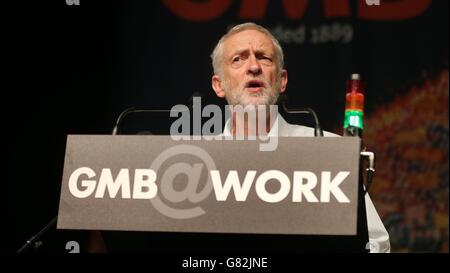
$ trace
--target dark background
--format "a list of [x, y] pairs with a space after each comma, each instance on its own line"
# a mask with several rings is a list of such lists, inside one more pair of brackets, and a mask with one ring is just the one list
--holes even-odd
[[[169, 109], [176, 104], [186, 104], [193, 93], [198, 92], [202, 97], [203, 105], [211, 103], [223, 105], [215, 96], [210, 86], [212, 71], [210, 55], [217, 41], [231, 25], [251, 20], [270, 29], [280, 26], [285, 29], [293, 30], [306, 26], [307, 39], [302, 43], [295, 43], [280, 39], [285, 52], [286, 65], [289, 75], [287, 93], [291, 107], [310, 107], [315, 109], [325, 130], [341, 133], [344, 111], [346, 81], [352, 72], [360, 72], [366, 82], [366, 116], [370, 117], [389, 108], [396, 100], [409, 97], [412, 89], [422, 90], [426, 83], [444, 77], [445, 106], [429, 124], [439, 119], [440, 141], [436, 147], [444, 156], [441, 162], [414, 162], [439, 172], [439, 185], [433, 189], [408, 186], [407, 191], [424, 193], [429, 198], [435, 198], [436, 202], [426, 207], [426, 225], [422, 226], [406, 221], [390, 224], [391, 217], [404, 217], [406, 211], [403, 203], [395, 212], [378, 210], [388, 230], [395, 230], [401, 225], [409, 230], [401, 234], [407, 242], [391, 238], [393, 251], [448, 252], [448, 227], [436, 224], [433, 210], [438, 206], [448, 220], [448, 152], [444, 152], [448, 147], [448, 1], [422, 1], [429, 4], [419, 14], [401, 19], [366, 19], [359, 14], [358, 1], [348, 1], [350, 9], [349, 15], [330, 17], [324, 13], [324, 1], [310, 1], [303, 15], [295, 19], [288, 17], [282, 1], [269, 1], [265, 15], [259, 18], [247, 18], [239, 13], [244, 1], [232, 1], [226, 10], [210, 20], [196, 21], [180, 17], [161, 1], [81, 1], [79, 6], [68, 6], [64, 0], [20, 2], [4, 10], [9, 16], [5, 23], [7, 37], [5, 53], [11, 75], [6, 74], [7, 86], [2, 90], [3, 129], [6, 165], [6, 190], [2, 214], [2, 226], [5, 230], [6, 244], [0, 244], [3, 251], [16, 251], [28, 237], [42, 228], [57, 212], [67, 134], [110, 134], [115, 121], [121, 111], [131, 106], [161, 109]], [[344, 43], [339, 38], [321, 43], [313, 43], [310, 30], [335, 24], [350, 27], [354, 33], [350, 42]], [[58, 231], [51, 230], [44, 241], [46, 251], [64, 252], [64, 243], [70, 240], [85, 241], [82, 231]], [[418, 228], [439, 232], [434, 246], [412, 245], [410, 239]], [[392, 195], [393, 190], [375, 191], [373, 198], [376, 206], [382, 208], [388, 201], [382, 197]], [[149, 117], [148, 129], [170, 127], [165, 118]], [[310, 124], [308, 117], [287, 117], [291, 121]], [[403, 113], [416, 115], [403, 106], [398, 106]], [[200, 4], [218, 1], [179, 1]], [[382, 1], [382, 5], [386, 5], [406, 1]], [[428, 105], [418, 112], [427, 112], [433, 107]], [[411, 9], [413, 0], [401, 10]], [[426, 123], [418, 127], [430, 128]], [[409, 129], [401, 127], [398, 133]], [[371, 142], [374, 149], [379, 143]]]

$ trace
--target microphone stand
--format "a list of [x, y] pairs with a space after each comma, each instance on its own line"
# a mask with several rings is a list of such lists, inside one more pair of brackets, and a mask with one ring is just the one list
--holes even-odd
[[316, 136], [323, 137], [323, 132], [320, 126], [318, 117], [314, 110], [310, 108], [289, 109], [288, 109], [286, 105], [287, 97], [286, 98], [284, 94], [283, 96], [284, 98], [281, 99], [281, 104], [283, 109], [286, 113], [293, 114], [309, 114], [313, 116], [315, 124], [315, 128], [314, 135]]
[[[117, 119], [114, 127], [112, 133], [112, 135], [116, 135], [120, 134], [120, 127], [121, 123], [126, 116], [131, 113], [169, 113], [172, 111], [168, 109], [147, 109], [143, 108], [141, 109], [134, 107], [130, 107], [121, 112], [121, 113]], [[190, 96], [188, 110], [186, 111], [189, 111], [195, 107], [193, 101], [195, 97], [201, 97], [199, 93], [195, 91], [191, 97]]]
[[37, 249], [42, 246], [42, 241], [38, 241], [49, 229], [56, 225], [57, 221], [57, 216], [55, 216], [46, 226], [35, 235], [34, 235], [27, 240], [26, 243], [15, 253], [22, 253], [26, 250], [32, 245], [33, 245], [35, 249]]
[[140, 109], [133, 107], [131, 107], [126, 109], [122, 112], [121, 113], [117, 119], [117, 120], [112, 132], [112, 135], [116, 135], [120, 134], [120, 127], [121, 123], [126, 116], [131, 113], [167, 113], [171, 111], [172, 110], [164, 109]]

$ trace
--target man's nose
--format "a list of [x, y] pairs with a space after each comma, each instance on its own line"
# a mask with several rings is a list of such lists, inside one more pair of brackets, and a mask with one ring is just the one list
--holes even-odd
[[261, 72], [262, 71], [261, 66], [257, 59], [255, 55], [252, 54], [249, 58], [248, 69], [248, 73], [255, 75], [259, 75]]

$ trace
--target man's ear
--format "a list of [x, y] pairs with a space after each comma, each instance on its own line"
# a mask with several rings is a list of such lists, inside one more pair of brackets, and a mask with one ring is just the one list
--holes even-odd
[[282, 69], [281, 73], [280, 77], [281, 75], [281, 80], [280, 93], [284, 93], [287, 85], [288, 79], [288, 74], [286, 69]]
[[222, 86], [222, 82], [221, 78], [217, 75], [213, 75], [211, 81], [212, 87], [218, 97], [223, 98], [225, 97], [225, 92]]

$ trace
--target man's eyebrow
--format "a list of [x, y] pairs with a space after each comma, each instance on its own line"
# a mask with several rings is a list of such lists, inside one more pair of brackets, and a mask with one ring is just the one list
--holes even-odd
[[[243, 48], [241, 49], [237, 49], [232, 51], [230, 55], [231, 57], [236, 55], [240, 55], [242, 54], [251, 51], [247, 48]], [[272, 53], [268, 52], [268, 50], [264, 48], [260, 48], [262, 49], [257, 49], [255, 50], [255, 54], [273, 55]]]
[[247, 51], [248, 53], [249, 49], [247, 48], [243, 48], [241, 49], [237, 49], [232, 51], [231, 54], [232, 52], [231, 56], [238, 55], [239, 55], [246, 52]]

